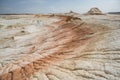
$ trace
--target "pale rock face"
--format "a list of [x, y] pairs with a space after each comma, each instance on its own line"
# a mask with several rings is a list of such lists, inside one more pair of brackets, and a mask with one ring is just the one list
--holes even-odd
[[[19, 27], [14, 28], [14, 33], [11, 28], [6, 28], [6, 27], [1, 29], [0, 33], [2, 33], [0, 37], [0, 42], [1, 40], [0, 47], [0, 80], [119, 80], [120, 78], [120, 27], [118, 26], [120, 23], [115, 20], [120, 21], [120, 17], [113, 16], [109, 15], [109, 16], [102, 15], [98, 17], [99, 16], [80, 16], [81, 20], [78, 21], [74, 20], [66, 22], [67, 18], [68, 17], [53, 16], [55, 17], [43, 16], [38, 17], [31, 15], [27, 16], [25, 16], [24, 20], [29, 21], [28, 25], [24, 24], [20, 25], [24, 28], [20, 29]], [[0, 24], [4, 25], [6, 23], [1, 20]], [[106, 21], [106, 24], [102, 25], [103, 22]], [[19, 33], [24, 30], [24, 34]], [[117, 24], [113, 26], [109, 24], [115, 24], [116, 23]], [[8, 32], [4, 32], [5, 30], [9, 30]], [[32, 20], [34, 20], [32, 24], [31, 25]], [[38, 21], [41, 20], [40, 22]]]

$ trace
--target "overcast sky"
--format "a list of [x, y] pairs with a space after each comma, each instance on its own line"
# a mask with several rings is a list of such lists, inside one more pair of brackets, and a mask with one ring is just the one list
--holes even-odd
[[103, 11], [104, 13], [109, 12], [120, 12], [120, 0], [0, 0], [0, 14], [7, 13], [54, 13], [65, 12], [69, 12], [71, 10], [76, 12], [83, 13], [87, 12], [90, 8], [95, 7], [97, 7]]

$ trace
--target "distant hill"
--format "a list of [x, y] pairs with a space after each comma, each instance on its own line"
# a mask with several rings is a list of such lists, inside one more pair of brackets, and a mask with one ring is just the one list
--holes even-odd
[[108, 12], [108, 14], [120, 14], [120, 12]]

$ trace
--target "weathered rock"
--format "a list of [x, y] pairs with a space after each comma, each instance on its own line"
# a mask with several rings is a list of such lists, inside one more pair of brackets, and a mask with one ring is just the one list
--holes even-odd
[[72, 11], [69, 12], [64, 14], [64, 15], [69, 16], [76, 16], [81, 15], [79, 13]]
[[[37, 18], [37, 23], [35, 19], [32, 24], [32, 25], [36, 25], [33, 27], [37, 27], [38, 30], [35, 30], [31, 32], [32, 27], [26, 26], [18, 31], [16, 29], [20, 29], [17, 27], [14, 29], [14, 32], [9, 28], [3, 28], [0, 30], [7, 30], [9, 29], [10, 32], [0, 32], [2, 33], [0, 37], [1, 37], [3, 43], [1, 44], [0, 65], [0, 80], [119, 80], [120, 78], [120, 50], [119, 52], [120, 46], [120, 29], [118, 26], [120, 23], [117, 22], [116, 25], [112, 26], [107, 23], [109, 23], [114, 24], [119, 17], [109, 16], [106, 17], [102, 15], [100, 17], [96, 17], [94, 18], [90, 16], [82, 16], [80, 20], [75, 21], [75, 20], [80, 18], [78, 18], [62, 16], [48, 17], [44, 16]], [[29, 33], [21, 35], [22, 36], [15, 37], [17, 33], [22, 31], [29, 31]], [[9, 44], [5, 42], [9, 40], [10, 38], [9, 45], [6, 50], [6, 46]], [[106, 21], [104, 20], [108, 20], [107, 21], [105, 25], [99, 25]], [[26, 20], [30, 20], [34, 19], [34, 15], [33, 18], [28, 19]], [[11, 40], [11, 36], [16, 38]], [[15, 46], [12, 44], [16, 44]], [[26, 28], [29, 27], [29, 29]], [[38, 21], [41, 20], [40, 22]], [[41, 24], [42, 21], [42, 26]], [[8, 34], [11, 33], [13, 34]], [[5, 39], [8, 38], [7, 40]]]
[[103, 15], [102, 11], [98, 8], [94, 7], [95, 8], [91, 8], [87, 13], [87, 14], [94, 15]]

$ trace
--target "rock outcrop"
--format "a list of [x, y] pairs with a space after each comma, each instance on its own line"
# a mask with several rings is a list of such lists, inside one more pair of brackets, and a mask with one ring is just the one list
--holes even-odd
[[81, 15], [79, 13], [72, 11], [69, 12], [64, 14], [64, 15], [69, 16], [74, 16]]
[[[102, 16], [101, 15], [100, 20], [92, 17], [89, 18], [85, 16], [78, 18], [70, 16], [61, 16], [47, 17], [45, 16], [34, 18], [34, 15], [33, 18], [27, 18], [25, 21], [29, 20], [27, 24], [30, 24], [26, 26], [26, 22], [24, 22], [25, 24], [22, 23], [22, 28], [18, 27], [15, 27], [14, 31], [9, 28], [4, 27], [1, 32], [1, 40], [0, 53], [1, 51], [0, 58], [0, 80], [119, 80], [120, 78], [120, 34], [120, 29], [118, 25], [120, 24], [120, 23], [116, 23], [113, 30], [113, 26], [109, 26], [108, 23], [111, 23], [110, 22], [114, 24], [118, 18], [118, 17], [111, 18], [113, 17], [107, 18], [108, 20], [106, 25], [99, 25], [106, 22], [105, 21], [105, 16], [102, 20]], [[4, 32], [3, 30], [7, 30], [9, 29], [9, 32]], [[21, 31], [25, 33], [26, 34], [20, 34]], [[1, 21], [2, 26], [4, 22]], [[109, 21], [112, 19], [110, 18], [114, 19], [115, 20]], [[95, 25], [94, 21], [97, 21]], [[14, 36], [14, 39], [10, 38]], [[92, 20], [93, 22], [88, 22]], [[32, 24], [31, 22], [32, 19]], [[9, 44], [7, 43], [10, 42]]]
[[95, 8], [91, 8], [87, 13], [87, 14], [94, 15], [103, 15], [102, 11], [98, 8], [94, 7]]

